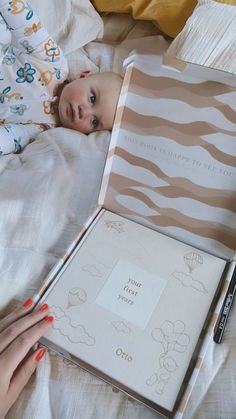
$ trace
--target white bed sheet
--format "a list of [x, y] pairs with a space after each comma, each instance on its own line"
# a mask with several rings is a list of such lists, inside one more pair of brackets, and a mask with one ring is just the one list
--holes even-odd
[[[68, 246], [96, 206], [105, 160], [111, 134], [105, 131], [87, 136], [62, 128], [58, 128], [43, 133], [19, 155], [3, 156], [0, 161], [0, 207], [1, 211], [0, 224], [0, 310], [7, 311], [14, 305], [34, 294], [51, 268], [65, 252]], [[160, 416], [65, 360], [51, 351], [38, 367], [36, 372], [7, 416], [7, 419], [139, 419], [159, 418]], [[148, 36], [156, 36], [152, 40], [168, 46], [158, 35], [158, 30], [149, 22], [134, 22], [131, 18], [122, 15], [105, 17], [103, 21], [93, 8], [88, 0], [40, 0], [30, 0], [44, 23], [62, 45], [69, 59], [70, 71], [72, 79], [79, 70], [89, 69], [96, 71], [112, 70], [122, 73], [122, 60], [131, 50], [140, 44], [140, 40]], [[235, 363], [236, 329], [234, 308], [226, 332], [224, 343], [220, 345], [211, 344], [185, 414], [185, 419], [234, 419], [236, 415], [235, 388], [236, 378]], [[102, 41], [98, 42], [93, 40], [103, 37]]]

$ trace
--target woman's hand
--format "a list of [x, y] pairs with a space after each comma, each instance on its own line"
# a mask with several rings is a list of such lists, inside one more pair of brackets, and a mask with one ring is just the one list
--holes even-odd
[[40, 337], [49, 330], [54, 320], [53, 316], [47, 316], [49, 308], [47, 304], [44, 304], [32, 313], [28, 314], [33, 305], [33, 301], [29, 298], [25, 303], [0, 321], [0, 419], [3, 419], [6, 414], [15, 401], [33, 373], [38, 363], [43, 357], [46, 351], [46, 348], [40, 348], [29, 354], [30, 350]]

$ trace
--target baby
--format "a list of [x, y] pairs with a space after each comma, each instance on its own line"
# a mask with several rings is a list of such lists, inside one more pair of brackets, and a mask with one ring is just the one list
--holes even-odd
[[[58, 126], [62, 126], [76, 130], [86, 134], [100, 130], [111, 130], [113, 124], [117, 103], [122, 82], [122, 78], [117, 73], [107, 72], [93, 74], [89, 71], [84, 71], [72, 82], [67, 81], [68, 69], [67, 61], [60, 48], [44, 28], [33, 10], [25, 0], [15, 1], [0, 0], [0, 87], [0, 154], [18, 153], [37, 135], [46, 129]], [[9, 44], [9, 29], [11, 33], [11, 40]]]

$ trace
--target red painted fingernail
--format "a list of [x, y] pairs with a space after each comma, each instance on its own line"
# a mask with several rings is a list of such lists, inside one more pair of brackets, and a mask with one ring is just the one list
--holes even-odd
[[24, 301], [26, 302], [23, 303], [23, 307], [25, 308], [29, 308], [33, 303], [33, 300], [30, 298]]
[[42, 359], [46, 352], [46, 349], [45, 348], [41, 348], [37, 353], [34, 359], [35, 359], [36, 362], [38, 362]]
[[46, 304], [46, 303], [42, 305], [39, 309], [39, 311], [43, 312], [47, 311], [49, 307], [48, 304]]
[[47, 316], [42, 320], [44, 320], [49, 323], [52, 323], [54, 321], [54, 317], [52, 316]]

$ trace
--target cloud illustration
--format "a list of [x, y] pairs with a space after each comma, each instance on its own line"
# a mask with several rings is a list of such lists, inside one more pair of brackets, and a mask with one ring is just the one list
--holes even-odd
[[111, 322], [111, 323], [115, 329], [119, 332], [121, 332], [127, 334], [131, 332], [131, 329], [122, 321], [115, 321]]
[[205, 294], [208, 293], [208, 292], [204, 285], [201, 281], [196, 280], [190, 275], [183, 272], [181, 272], [175, 271], [172, 275], [178, 280], [182, 283], [182, 285], [186, 287], [190, 287], [200, 292]]
[[53, 306], [50, 311], [51, 314], [55, 316], [55, 321], [53, 327], [54, 330], [58, 331], [61, 335], [66, 337], [71, 343], [78, 343], [85, 344], [92, 347], [95, 343], [95, 338], [90, 335], [82, 324], [74, 325], [71, 320], [70, 316], [67, 315], [61, 308], [57, 306]]
[[58, 320], [64, 316], [65, 316], [65, 313], [63, 309], [62, 310], [59, 306], [55, 306], [53, 304], [50, 308], [50, 314], [54, 316], [56, 320]]
[[93, 276], [100, 277], [102, 277], [102, 273], [96, 268], [96, 266], [89, 264], [82, 266], [82, 270], [86, 272], [87, 272]]

